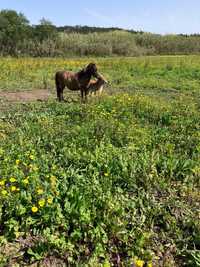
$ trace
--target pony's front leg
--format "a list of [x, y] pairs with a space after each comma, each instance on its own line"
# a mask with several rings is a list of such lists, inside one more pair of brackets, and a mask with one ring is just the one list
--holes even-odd
[[87, 100], [87, 89], [83, 88], [81, 88], [81, 100], [84, 104]]
[[84, 94], [84, 90], [83, 89], [79, 90], [81, 91], [81, 100], [83, 103]]
[[85, 98], [85, 102], [87, 102], [88, 98], [89, 91], [90, 90], [86, 89], [84, 91]]

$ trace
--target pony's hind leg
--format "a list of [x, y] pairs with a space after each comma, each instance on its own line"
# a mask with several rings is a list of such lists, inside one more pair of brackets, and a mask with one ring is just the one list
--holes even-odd
[[81, 90], [81, 102], [84, 103], [85, 102], [84, 99], [84, 89], [81, 88], [80, 92]]
[[57, 94], [57, 98], [59, 102], [60, 100], [60, 102], [64, 100], [63, 93], [64, 88], [65, 86], [63, 82], [61, 81], [60, 80], [60, 74], [58, 71], [55, 76], [55, 82]]
[[90, 90], [86, 89], [84, 91], [84, 102], [87, 102], [88, 98], [89, 91]]

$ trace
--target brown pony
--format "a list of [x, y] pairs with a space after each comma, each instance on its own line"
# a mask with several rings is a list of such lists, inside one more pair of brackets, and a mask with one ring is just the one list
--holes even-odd
[[55, 76], [55, 81], [56, 85], [57, 95], [59, 101], [64, 101], [63, 92], [64, 88], [66, 87], [71, 90], [76, 91], [81, 91], [81, 97], [83, 101], [84, 96], [86, 101], [87, 95], [88, 87], [90, 80], [92, 76], [96, 77], [97, 79], [101, 77], [98, 73], [96, 65], [97, 64], [91, 63], [88, 65], [83, 69], [78, 72], [75, 73], [70, 71], [58, 71]]

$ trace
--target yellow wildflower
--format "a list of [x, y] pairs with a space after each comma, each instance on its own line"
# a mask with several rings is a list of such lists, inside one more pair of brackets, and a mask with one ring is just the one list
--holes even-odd
[[108, 173], [104, 173], [104, 176], [108, 177], [110, 175]]
[[5, 184], [5, 180], [1, 180], [0, 182], [0, 186], [4, 186]]
[[2, 190], [1, 192], [3, 196], [5, 196], [9, 193], [5, 190]]
[[52, 204], [53, 203], [53, 199], [52, 198], [48, 198], [47, 200], [48, 204]]
[[59, 196], [60, 195], [59, 191], [55, 191], [56, 196]]
[[13, 192], [17, 191], [17, 190], [16, 186], [11, 186], [11, 191]]
[[54, 188], [56, 185], [56, 177], [55, 176], [51, 176], [50, 179], [51, 183], [51, 187]]
[[37, 192], [38, 195], [44, 194], [42, 193], [44, 192], [43, 189], [38, 189]]
[[108, 260], [106, 260], [103, 265], [103, 267], [111, 267], [111, 266]]
[[39, 209], [35, 206], [34, 205], [31, 209], [33, 213], [36, 213], [38, 210]]
[[20, 233], [19, 232], [15, 232], [15, 236], [17, 239], [20, 235]]
[[34, 155], [30, 155], [29, 157], [32, 161], [33, 160], [35, 159]]
[[16, 182], [16, 179], [13, 177], [12, 177], [8, 180], [12, 183]]
[[28, 177], [24, 179], [21, 181], [25, 184], [29, 184], [29, 182]]
[[16, 161], [16, 165], [19, 165], [20, 161], [20, 160], [17, 159]]
[[40, 207], [44, 207], [45, 204], [45, 200], [44, 199], [40, 199], [38, 203]]
[[56, 180], [56, 176], [53, 176], [53, 174], [50, 178], [51, 182], [55, 182]]
[[33, 166], [33, 171], [38, 171], [39, 168], [37, 166]]
[[137, 267], [143, 267], [144, 265], [144, 261], [142, 260], [137, 259], [137, 260], [134, 261], [134, 262], [136, 266]]
[[56, 170], [56, 165], [53, 165], [52, 168], [52, 170]]

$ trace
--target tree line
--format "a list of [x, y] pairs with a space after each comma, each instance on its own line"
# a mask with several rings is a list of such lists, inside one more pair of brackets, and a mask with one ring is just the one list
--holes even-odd
[[38, 25], [31, 25], [29, 21], [24, 14], [11, 10], [0, 10], [0, 56], [14, 56], [55, 57], [59, 56], [63, 57], [72, 56], [129, 56], [152, 55], [159, 55], [196, 54], [200, 53], [200, 34], [188, 35], [162, 35], [135, 31], [133, 30], [125, 30], [118, 28], [106, 28], [82, 26], [69, 26], [57, 27], [51, 23], [52, 22], [43, 18]]

